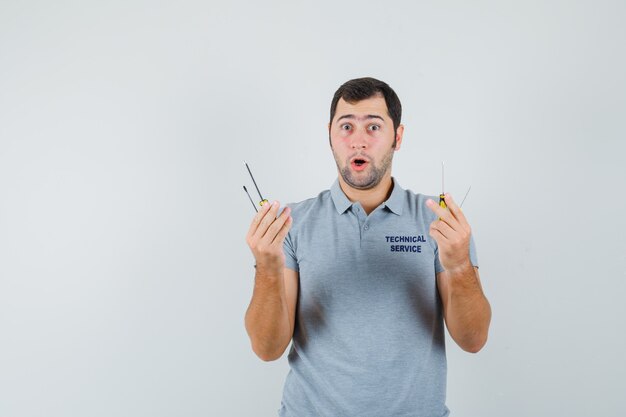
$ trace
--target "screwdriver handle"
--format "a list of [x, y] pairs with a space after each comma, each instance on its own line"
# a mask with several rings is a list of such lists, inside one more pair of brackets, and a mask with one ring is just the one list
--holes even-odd
[[[444, 194], [440, 194], [439, 197], [439, 206], [443, 208], [447, 208], [447, 206], [445, 202], [445, 196]], [[441, 220], [441, 218], [438, 219]]]

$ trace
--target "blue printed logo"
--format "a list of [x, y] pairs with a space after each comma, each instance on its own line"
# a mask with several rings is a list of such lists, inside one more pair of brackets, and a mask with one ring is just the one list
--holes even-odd
[[390, 252], [406, 252], [421, 253], [422, 246], [415, 243], [422, 243], [426, 242], [424, 235], [418, 235], [416, 236], [385, 236], [386, 242], [391, 243], [390, 248]]

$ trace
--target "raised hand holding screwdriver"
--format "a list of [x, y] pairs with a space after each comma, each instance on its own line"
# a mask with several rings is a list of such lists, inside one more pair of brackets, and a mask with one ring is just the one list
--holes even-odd
[[430, 236], [438, 243], [440, 261], [445, 270], [457, 270], [464, 267], [471, 267], [469, 255], [469, 249], [471, 232], [471, 228], [460, 207], [455, 203], [450, 194], [444, 194], [446, 208], [444, 208], [432, 200], [427, 200], [427, 206], [438, 216], [438, 220], [433, 221], [430, 226]]
[[271, 204], [263, 204], [258, 212], [253, 219], [246, 237], [246, 241], [252, 252], [256, 261], [257, 273], [262, 272], [266, 272], [272, 274], [281, 274], [285, 264], [285, 256], [283, 250], [283, 242], [292, 224], [292, 219], [290, 215], [290, 208], [287, 206], [277, 218], [277, 214], [280, 204], [276, 201]]

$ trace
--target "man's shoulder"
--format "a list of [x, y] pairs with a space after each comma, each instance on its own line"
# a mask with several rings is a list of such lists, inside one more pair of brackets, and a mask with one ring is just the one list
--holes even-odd
[[415, 193], [410, 190], [405, 190], [407, 198], [414, 206], [419, 208], [426, 207], [426, 201], [430, 199], [434, 200], [434, 201], [438, 202], [440, 196], [429, 195], [427, 194]]
[[400, 188], [403, 195], [402, 201], [404, 202], [404, 206], [408, 209], [410, 215], [424, 215], [429, 218], [432, 213], [431, 210], [427, 208], [426, 203], [427, 200], [432, 199], [437, 202], [440, 197], [432, 195], [419, 193], [416, 193], [409, 189]]
[[291, 215], [293, 222], [289, 235], [293, 237], [300, 234], [304, 230], [310, 230], [325, 226], [332, 217], [336, 210], [331, 194], [331, 190], [325, 190], [320, 192], [317, 196], [297, 202], [288, 203], [286, 206], [291, 209]]
[[285, 205], [290, 208], [293, 213], [303, 214], [312, 210], [319, 209], [319, 208], [328, 206], [333, 204], [331, 195], [330, 190], [322, 190], [317, 196], [313, 197], [297, 202], [292, 202]]

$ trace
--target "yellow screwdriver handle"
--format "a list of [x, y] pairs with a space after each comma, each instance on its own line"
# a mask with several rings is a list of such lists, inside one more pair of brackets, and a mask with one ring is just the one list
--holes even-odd
[[[447, 208], [447, 206], [445, 202], [445, 196], [444, 194], [440, 194], [439, 197], [439, 206], [443, 208]], [[439, 220], [441, 220], [441, 217], [439, 217]]]

